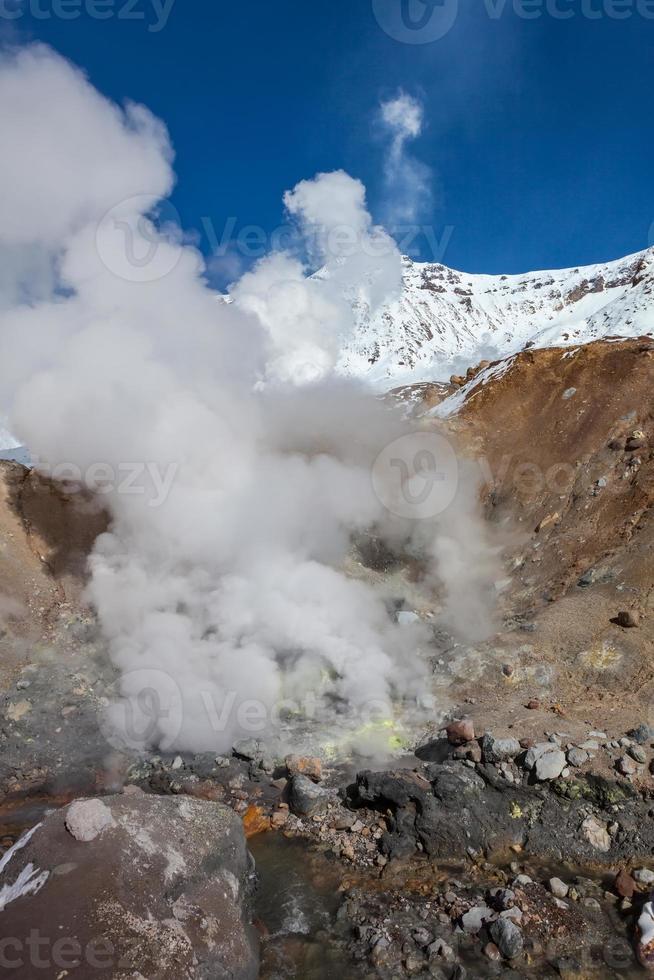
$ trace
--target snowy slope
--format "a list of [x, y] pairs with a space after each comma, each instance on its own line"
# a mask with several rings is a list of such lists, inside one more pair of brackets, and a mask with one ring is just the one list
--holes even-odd
[[403, 288], [401, 296], [371, 317], [368, 309], [359, 310], [356, 334], [343, 351], [338, 368], [344, 374], [362, 377], [382, 388], [418, 381], [440, 381], [484, 359], [496, 359], [531, 345], [538, 347], [584, 343], [606, 336], [635, 336], [654, 333], [654, 248], [617, 261], [587, 267], [510, 276], [475, 275], [458, 272], [439, 264], [416, 263], [406, 257], [403, 261]]
[[20, 444], [2, 424], [3, 419], [0, 419], [0, 451], [18, 448]]

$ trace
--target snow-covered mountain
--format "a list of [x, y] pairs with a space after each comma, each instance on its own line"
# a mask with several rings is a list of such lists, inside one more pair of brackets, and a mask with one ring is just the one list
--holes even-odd
[[342, 352], [339, 368], [342, 373], [364, 378], [382, 389], [418, 381], [441, 381], [484, 359], [496, 359], [529, 346], [541, 347], [582, 344], [607, 336], [636, 336], [654, 333], [654, 247], [615, 262], [578, 268], [507, 276], [474, 275], [458, 272], [440, 264], [418, 263], [404, 257], [402, 295], [372, 316], [367, 308], [359, 308], [357, 333]]

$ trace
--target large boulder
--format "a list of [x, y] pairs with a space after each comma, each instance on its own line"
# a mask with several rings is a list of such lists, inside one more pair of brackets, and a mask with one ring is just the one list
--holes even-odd
[[102, 975], [117, 978], [147, 977], [151, 980], [254, 980], [258, 973], [258, 947], [248, 915], [250, 860], [240, 819], [231, 810], [219, 804], [182, 797], [155, 797], [135, 791], [98, 800], [80, 801], [50, 813], [0, 861], [0, 905], [3, 921], [3, 959], [15, 980], [33, 980], [33, 976]]

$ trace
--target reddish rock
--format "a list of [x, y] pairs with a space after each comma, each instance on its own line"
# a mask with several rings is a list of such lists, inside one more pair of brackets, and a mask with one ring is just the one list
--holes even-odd
[[538, 699], [534, 698], [530, 699], [526, 706], [530, 710], [537, 710], [541, 708], [541, 703]]
[[447, 737], [450, 744], [457, 745], [462, 745], [473, 741], [475, 737], [474, 726], [472, 720], [468, 718], [464, 718], [453, 722], [448, 725], [446, 729]]
[[262, 808], [256, 805], [250, 805], [245, 812], [243, 816], [243, 827], [246, 839], [270, 830], [271, 824], [270, 818]]
[[631, 876], [625, 869], [621, 869], [615, 879], [614, 886], [616, 893], [623, 898], [631, 898], [633, 895], [636, 888], [636, 884], [634, 880]]
[[319, 782], [322, 778], [322, 766], [320, 758], [306, 756], [290, 755], [285, 758], [285, 763], [289, 776], [302, 775], [307, 777], [315, 782]]
[[498, 947], [494, 943], [490, 942], [484, 947], [483, 953], [490, 960], [496, 962], [502, 959], [502, 955]]

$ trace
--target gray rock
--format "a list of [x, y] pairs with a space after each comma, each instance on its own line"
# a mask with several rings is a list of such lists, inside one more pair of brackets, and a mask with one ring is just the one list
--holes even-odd
[[235, 743], [233, 747], [233, 754], [237, 757], [249, 761], [260, 762], [263, 756], [263, 750], [260, 742], [252, 737], [247, 739], [243, 739]]
[[559, 777], [565, 767], [566, 761], [565, 754], [559, 750], [546, 753], [542, 757], [536, 761], [535, 768], [536, 778], [540, 781], [547, 781], [555, 779]]
[[570, 765], [577, 768], [583, 766], [589, 759], [588, 753], [584, 750], [578, 747], [572, 747], [567, 754], [567, 759]]
[[485, 762], [492, 763], [497, 763], [515, 758], [521, 751], [521, 747], [518, 741], [514, 738], [507, 738], [499, 739], [495, 737], [490, 733], [485, 733], [482, 739], [481, 745], [483, 758]]
[[73, 802], [67, 809], [65, 819], [65, 825], [67, 830], [77, 841], [90, 842], [100, 835], [105, 829], [112, 826], [114, 822], [110, 808], [98, 798]]
[[500, 915], [501, 918], [506, 918], [510, 919], [518, 924], [521, 923], [523, 917], [523, 913], [521, 909], [516, 906], [515, 907], [507, 909], [501, 912]]
[[654, 741], [654, 729], [642, 722], [637, 728], [628, 732], [629, 736], [640, 745], [643, 745]]
[[618, 760], [616, 766], [619, 772], [624, 775], [633, 775], [637, 770], [637, 766], [634, 760], [628, 756], [625, 755]]
[[643, 748], [639, 745], [631, 745], [628, 750], [628, 754], [638, 763], [642, 764], [646, 763], [647, 759], [647, 755]]
[[430, 959], [437, 958], [447, 963], [451, 964], [455, 962], [457, 958], [454, 949], [441, 938], [434, 941], [428, 948]]
[[461, 917], [461, 925], [465, 932], [475, 934], [481, 930], [485, 922], [489, 921], [492, 917], [492, 913], [491, 909], [484, 905], [480, 905], [472, 908]]
[[559, 878], [555, 877], [549, 880], [549, 888], [551, 892], [556, 898], [563, 899], [567, 897], [569, 890], [569, 886]]
[[552, 742], [548, 741], [539, 743], [529, 748], [525, 756], [524, 764], [526, 768], [533, 769], [537, 761], [544, 755], [557, 749], [557, 745]]
[[522, 933], [518, 926], [508, 918], [500, 918], [490, 926], [490, 931], [492, 938], [504, 957], [508, 959], [513, 959], [520, 953], [524, 945]]
[[308, 816], [326, 809], [328, 805], [333, 799], [333, 793], [315, 783], [305, 775], [295, 774], [290, 781], [289, 800], [289, 806], [293, 813], [299, 816]]
[[647, 868], [640, 868], [632, 871], [632, 877], [640, 884], [647, 886], [652, 886], [654, 883], [654, 872]]
[[512, 889], [504, 888], [494, 888], [489, 892], [493, 907], [501, 911], [511, 908], [515, 901], [515, 893]]

